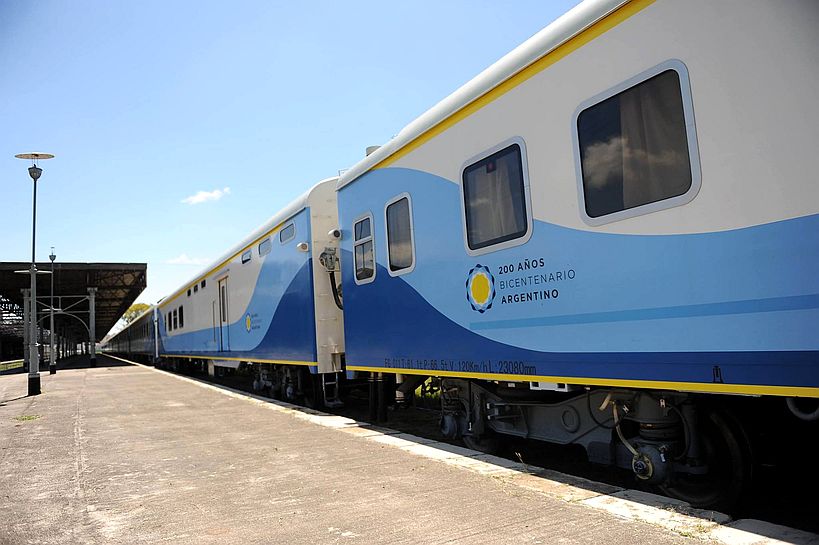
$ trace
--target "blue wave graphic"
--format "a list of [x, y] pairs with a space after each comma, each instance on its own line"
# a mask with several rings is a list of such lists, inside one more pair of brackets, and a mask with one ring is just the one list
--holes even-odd
[[[476, 257], [466, 255], [462, 222], [462, 206], [458, 183], [427, 173], [401, 167], [374, 170], [338, 193], [342, 225], [348, 228], [363, 211], [373, 212], [375, 255], [382, 272], [387, 256], [383, 210], [384, 202], [407, 190], [412, 198], [416, 266], [412, 273], [400, 277], [431, 306], [458, 325], [507, 346], [517, 346], [537, 352], [659, 353], [664, 352], [765, 352], [819, 350], [819, 305], [815, 304], [819, 288], [819, 214], [727, 231], [668, 235], [626, 235], [574, 229], [536, 220], [528, 243]], [[463, 285], [469, 273], [479, 263], [494, 275], [492, 306], [481, 313], [472, 308]], [[357, 286], [352, 279], [352, 258], [344, 257], [344, 296], [367, 306], [369, 285]], [[341, 242], [346, 253], [352, 250], [353, 236], [345, 236]], [[345, 318], [348, 332], [358, 328], [358, 320]], [[415, 309], [398, 304], [393, 312], [412, 313]], [[537, 261], [538, 268], [521, 270], [521, 263]], [[547, 300], [542, 291], [554, 289], [559, 292]], [[407, 332], [403, 345], [415, 341], [411, 332]], [[548, 276], [562, 274], [562, 280], [550, 282]], [[389, 276], [379, 271], [374, 284]], [[538, 281], [541, 272], [547, 280]]]
[[[535, 219], [528, 243], [474, 257], [465, 252], [460, 184], [429, 173], [403, 168], [375, 169], [339, 192], [340, 221], [348, 230], [354, 219], [369, 211], [372, 215], [377, 274], [373, 283], [359, 286], [353, 281], [352, 232], [342, 239], [347, 361], [354, 366], [476, 372], [607, 379], [793, 386], [819, 386], [819, 237], [819, 214], [726, 231], [685, 234], [610, 234], [591, 229], [574, 229]], [[412, 202], [416, 263], [413, 272], [393, 279], [386, 270], [387, 256], [383, 205], [401, 192], [409, 192]], [[493, 275], [491, 308], [471, 304], [465, 285], [469, 272], [479, 264]]]
[[220, 352], [214, 349], [213, 334], [212, 329], [207, 329], [174, 336], [172, 345], [165, 349], [166, 341], [161, 345], [162, 353], [169, 354], [192, 354], [215, 358], [238, 358], [301, 361], [316, 362], [315, 315], [313, 301], [311, 260], [306, 260], [284, 290], [277, 305], [275, 299], [263, 296], [258, 284], [248, 309], [255, 309], [257, 313], [274, 311], [261, 340], [253, 346], [245, 349], [235, 349], [241, 345], [241, 335], [249, 335], [244, 325], [244, 317], [229, 326], [233, 350]]

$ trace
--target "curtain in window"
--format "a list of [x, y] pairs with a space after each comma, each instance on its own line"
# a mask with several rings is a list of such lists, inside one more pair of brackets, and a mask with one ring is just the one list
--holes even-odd
[[647, 82], [623, 93], [620, 97], [620, 118], [622, 141], [622, 156], [623, 208], [626, 209], [683, 194], [687, 191], [691, 184], [690, 167], [679, 79], [675, 71], [667, 71]]

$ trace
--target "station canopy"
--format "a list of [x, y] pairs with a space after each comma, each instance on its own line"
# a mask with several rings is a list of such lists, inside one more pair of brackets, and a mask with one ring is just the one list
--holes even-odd
[[[87, 325], [89, 312], [88, 288], [96, 288], [95, 301], [95, 340], [100, 341], [147, 286], [147, 265], [143, 263], [68, 263], [54, 262], [53, 267], [54, 307], [75, 316], [55, 315], [55, 331], [78, 342], [86, 341], [89, 335], [83, 324], [76, 317], [81, 318]], [[22, 330], [23, 289], [30, 289], [30, 275], [14, 271], [30, 271], [30, 262], [0, 262], [0, 303], [6, 328]], [[51, 274], [37, 274], [37, 295], [41, 317], [48, 314], [51, 291]], [[39, 272], [49, 273], [52, 269], [52, 262], [40, 262], [36, 264]], [[49, 319], [45, 318], [40, 322], [43, 328], [49, 328]], [[19, 315], [19, 328], [14, 325]], [[7, 330], [6, 335], [13, 333]]]

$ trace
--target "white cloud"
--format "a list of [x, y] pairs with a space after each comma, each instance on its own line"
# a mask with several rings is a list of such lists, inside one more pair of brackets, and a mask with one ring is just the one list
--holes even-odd
[[178, 265], [204, 265], [210, 262], [210, 259], [206, 258], [192, 258], [188, 256], [184, 252], [178, 256], [174, 258], [170, 259], [166, 261], [167, 264]]
[[197, 204], [209, 201], [218, 201], [224, 196], [230, 194], [230, 187], [226, 187], [222, 189], [216, 189], [212, 191], [199, 191], [195, 194], [187, 197], [180, 202], [191, 205]]

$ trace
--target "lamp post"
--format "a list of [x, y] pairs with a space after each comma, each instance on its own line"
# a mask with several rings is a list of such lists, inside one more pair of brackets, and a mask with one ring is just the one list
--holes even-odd
[[54, 155], [46, 153], [33, 152], [17, 154], [15, 158], [32, 160], [32, 166], [27, 169], [33, 181], [33, 210], [32, 233], [32, 251], [30, 272], [31, 278], [31, 292], [30, 296], [31, 306], [30, 318], [29, 355], [29, 365], [28, 396], [40, 395], [39, 355], [37, 347], [37, 329], [36, 284], [37, 272], [35, 258], [36, 224], [36, 208], [37, 182], [42, 173], [42, 169], [37, 166], [37, 161], [51, 159]]
[[49, 374], [56, 374], [55, 344], [54, 339], [55, 326], [54, 321], [54, 263], [56, 256], [53, 245], [49, 257], [51, 264], [51, 278], [50, 301], [50, 339], [49, 362]]

